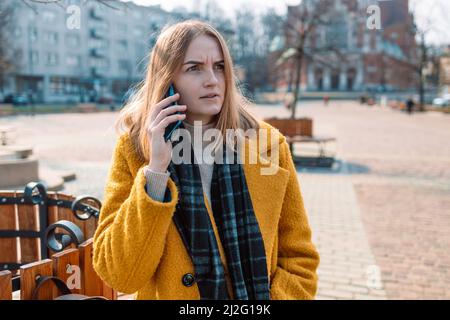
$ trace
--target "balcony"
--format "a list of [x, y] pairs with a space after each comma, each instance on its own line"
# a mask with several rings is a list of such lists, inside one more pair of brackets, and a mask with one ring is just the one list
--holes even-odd
[[105, 30], [99, 29], [91, 29], [90, 32], [91, 37], [97, 39], [103, 39], [107, 37], [107, 32]]
[[90, 51], [91, 58], [92, 57], [99, 57], [97, 58], [105, 57], [107, 54], [106, 50], [102, 48], [92, 48]]
[[92, 67], [91, 70], [91, 76], [94, 78], [102, 78], [106, 77], [108, 72], [107, 68], [101, 67]]
[[90, 17], [96, 20], [101, 20], [105, 19], [105, 14], [98, 8], [92, 8], [90, 11]]

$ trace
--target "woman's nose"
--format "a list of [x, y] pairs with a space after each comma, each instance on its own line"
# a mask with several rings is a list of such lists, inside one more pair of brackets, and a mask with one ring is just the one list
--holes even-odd
[[214, 70], [210, 69], [212, 70], [208, 70], [208, 72], [206, 72], [205, 86], [209, 86], [218, 84], [218, 80], [216, 74], [215, 76]]

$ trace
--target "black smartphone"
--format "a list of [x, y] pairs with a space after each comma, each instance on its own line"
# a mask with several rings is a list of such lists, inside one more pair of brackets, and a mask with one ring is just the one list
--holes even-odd
[[[179, 120], [170, 124], [166, 127], [164, 137], [165, 141], [168, 141], [171, 137], [174, 131], [182, 124], [181, 120]], [[173, 85], [171, 83], [165, 97], [167, 97], [165, 98], [172, 96], [176, 93]], [[177, 103], [176, 101], [174, 102], [168, 106], [166, 108], [170, 106], [177, 105]], [[178, 111], [177, 110], [176, 114], [182, 114], [182, 112]]]

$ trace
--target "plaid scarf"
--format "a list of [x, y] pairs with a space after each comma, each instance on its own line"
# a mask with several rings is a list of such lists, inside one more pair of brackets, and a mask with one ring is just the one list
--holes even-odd
[[[224, 249], [233, 290], [233, 298], [239, 300], [266, 300], [270, 299], [268, 274], [263, 240], [254, 212], [243, 169], [241, 165], [236, 162], [238, 154], [234, 153], [234, 163], [226, 163], [225, 158], [222, 164], [214, 163], [211, 187], [211, 205], [213, 214]], [[191, 164], [184, 163], [177, 165], [171, 162], [168, 169], [174, 182], [178, 186], [179, 200], [173, 219], [192, 260], [195, 270], [195, 276], [202, 300], [221, 300], [230, 299], [227, 289], [224, 268], [221, 259], [217, 242], [205, 203], [200, 172], [198, 166], [194, 160], [194, 153], [191, 145]]]

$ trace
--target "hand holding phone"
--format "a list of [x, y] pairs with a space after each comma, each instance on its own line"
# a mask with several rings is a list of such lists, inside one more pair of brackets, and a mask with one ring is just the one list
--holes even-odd
[[[178, 105], [177, 102], [180, 97], [180, 95], [169, 89], [166, 98], [165, 98], [152, 107], [149, 117], [149, 124], [146, 130], [148, 134], [150, 146], [149, 163], [149, 168], [154, 171], [159, 172], [165, 172], [171, 160], [172, 144], [168, 140], [175, 129], [179, 127], [186, 116], [184, 113], [187, 107], [186, 105]], [[167, 129], [170, 125], [171, 127]]]
[[[182, 123], [181, 120], [177, 120], [179, 121], [173, 122], [166, 127], [164, 137], [165, 141], [168, 141], [171, 137], [173, 133], [181, 124]], [[166, 95], [166, 97], [170, 97], [175, 95], [175, 91], [173, 85], [171, 84]], [[169, 106], [177, 105], [177, 102], [175, 101]], [[178, 111], [177, 110], [176, 114], [182, 114], [182, 112]], [[168, 105], [166, 108], [169, 107]]]

